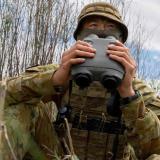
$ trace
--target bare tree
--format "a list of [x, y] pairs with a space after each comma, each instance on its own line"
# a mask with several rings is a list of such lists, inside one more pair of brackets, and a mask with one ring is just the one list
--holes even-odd
[[1, 18], [0, 23], [0, 52], [1, 50], [0, 59], [0, 79], [2, 76], [12, 76], [16, 75], [25, 70], [29, 66], [46, 64], [51, 63], [54, 61], [58, 63], [62, 53], [65, 48], [73, 41], [72, 34], [74, 29], [76, 16], [78, 8], [78, 1], [71, 2], [67, 0], [35, 0], [37, 1], [29, 0], [18, 0], [16, 1], [12, 0], [8, 1], [0, 0], [0, 14]]
[[[76, 25], [76, 20], [81, 8], [85, 3], [100, 1], [98, 0], [77, 1], [65, 0], [15, 0], [0, 0], [0, 57], [0, 80], [4, 76], [12, 76], [16, 75], [20, 73], [30, 66], [48, 64], [54, 62], [59, 63], [61, 56], [62, 52], [73, 42], [73, 32]], [[129, 39], [126, 44], [130, 48], [137, 63], [137, 75], [141, 78], [146, 78], [153, 76], [154, 65], [147, 70], [146, 68], [146, 60], [149, 55], [149, 50], [144, 54], [144, 46], [151, 38], [152, 33], [148, 33], [144, 27], [142, 20], [138, 14], [137, 16], [137, 20], [133, 20], [129, 12], [132, 4], [134, 0], [105, 0], [108, 2], [118, 7], [123, 16], [123, 19], [129, 27], [128, 26], [130, 34]], [[158, 73], [155, 75], [159, 76], [159, 74]]]

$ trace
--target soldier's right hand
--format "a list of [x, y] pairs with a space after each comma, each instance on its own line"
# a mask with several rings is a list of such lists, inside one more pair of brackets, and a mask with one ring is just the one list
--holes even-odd
[[86, 57], [87, 58], [93, 58], [95, 55], [96, 50], [88, 43], [83, 41], [78, 40], [74, 45], [63, 53], [60, 66], [56, 72], [54, 73], [53, 78], [53, 84], [57, 86], [66, 86], [68, 83], [70, 78], [71, 66], [77, 64], [84, 63]]

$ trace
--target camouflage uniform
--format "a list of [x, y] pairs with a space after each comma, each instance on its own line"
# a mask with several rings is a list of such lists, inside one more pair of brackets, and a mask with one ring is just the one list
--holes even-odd
[[[73, 148], [71, 144], [72, 142], [68, 131], [67, 134], [68, 138], [64, 146], [68, 149], [67, 142], [69, 139], [69, 151], [74, 150], [81, 160], [92, 160], [113, 159], [113, 149], [117, 144], [115, 160], [131, 160], [142, 159], [153, 160], [160, 159], [160, 123], [158, 117], [160, 113], [159, 109], [160, 105], [160, 100], [156, 98], [155, 93], [140, 80], [134, 80], [133, 83], [134, 88], [140, 92], [141, 96], [137, 99], [126, 105], [121, 107], [122, 115], [122, 120], [125, 124], [125, 128], [124, 132], [116, 132], [116, 126], [110, 125], [110, 121], [117, 122], [116, 118], [109, 115], [106, 110], [106, 103], [111, 95], [97, 82], [92, 83], [89, 87], [84, 90], [81, 90], [73, 83], [71, 94], [67, 92], [62, 101], [62, 106], [69, 103], [72, 108], [71, 121], [71, 133], [73, 140]], [[54, 65], [47, 65], [32, 68], [27, 70], [27, 72], [19, 77], [10, 79], [5, 82], [7, 83], [1, 86], [1, 93], [5, 100], [1, 99], [0, 106], [1, 110], [0, 115], [0, 153], [1, 159], [8, 160], [23, 159], [28, 152], [35, 159], [62, 159], [62, 150], [55, 132], [52, 126], [53, 118], [51, 112], [55, 113], [55, 105], [51, 100], [56, 93], [51, 80], [52, 74], [58, 67]], [[83, 19], [90, 15], [99, 15], [111, 19], [120, 25], [123, 32], [122, 40], [125, 42], [128, 32], [127, 28], [123, 23], [119, 14], [116, 9], [105, 3], [97, 3], [93, 5], [95, 6], [89, 5], [89, 9], [85, 8], [80, 16], [78, 25], [74, 35], [75, 39], [78, 39], [78, 32]], [[98, 122], [94, 128], [92, 123], [88, 123], [92, 120], [91, 122]], [[58, 138], [63, 141], [65, 137], [62, 136]], [[143, 115], [143, 110], [142, 109], [145, 105], [145, 114]], [[74, 156], [69, 159], [76, 159]]]
[[[111, 116], [107, 113], [106, 106], [108, 99], [110, 96], [104, 88], [97, 82], [92, 83], [87, 89], [80, 90], [74, 83], [71, 96], [69, 93], [64, 99], [64, 103], [68, 103], [67, 102], [68, 97], [70, 97], [70, 104], [73, 109], [71, 118], [72, 124], [71, 135], [72, 133], [73, 142], [76, 154], [80, 157], [81, 160], [91, 160], [114, 159], [118, 160], [145, 159], [148, 157], [148, 159], [160, 159], [160, 140], [160, 123], [158, 118], [156, 117], [160, 115], [159, 109], [160, 105], [160, 99], [156, 98], [154, 92], [141, 81], [136, 79], [133, 82], [134, 89], [139, 91], [141, 95], [138, 99], [134, 100], [128, 104], [121, 106], [122, 116], [121, 121], [125, 123], [126, 128], [124, 132], [117, 133], [116, 128], [117, 125], [114, 126], [109, 124], [111, 122], [117, 121], [116, 118]], [[111, 5], [105, 2], [95, 2], [87, 5], [82, 9], [80, 14], [78, 18], [78, 23], [76, 29], [74, 33], [74, 37], [77, 41], [83, 37], [83, 22], [89, 19], [93, 16], [99, 16], [108, 19], [117, 24], [122, 34], [121, 40], [123, 43], [127, 40], [128, 32], [127, 26], [123, 23], [122, 18], [117, 9]], [[113, 150], [116, 151], [116, 156], [113, 155]], [[115, 146], [118, 144], [117, 149]]]
[[[6, 98], [3, 105], [3, 99], [1, 99], [1, 128], [0, 132], [1, 136], [0, 151], [2, 160], [9, 160], [13, 159], [12, 148], [17, 159], [23, 159], [24, 155], [28, 152], [36, 159], [46, 159], [45, 154], [50, 154], [47, 159], [60, 159], [61, 151], [57, 138], [51, 123], [52, 121], [51, 111], [55, 110], [55, 105], [51, 102], [50, 108], [46, 108], [46, 104], [44, 104], [44, 97], [54, 95], [55, 91], [52, 83], [50, 80], [55, 69], [56, 69], [55, 65], [49, 65], [45, 66], [41, 66], [28, 69], [26, 73], [17, 78], [13, 78], [9, 80], [3, 85], [1, 85], [1, 91], [6, 91], [0, 93]], [[127, 127], [126, 131], [118, 136], [119, 142], [118, 144], [117, 159], [121, 159], [125, 160], [130, 159], [145, 159], [149, 156], [148, 160], [159, 158], [158, 154], [160, 153], [160, 124], [155, 112], [159, 117], [160, 113], [159, 109], [160, 105], [160, 100], [156, 98], [153, 91], [149, 88], [140, 80], [135, 80], [133, 84], [135, 88], [141, 92], [142, 96], [138, 99], [127, 105], [122, 109], [123, 117]], [[79, 88], [73, 84], [72, 93], [68, 98], [68, 92], [65, 94], [63, 103], [67, 103], [70, 96], [70, 103], [73, 109], [72, 114], [73, 118], [76, 114], [76, 113], [81, 115], [81, 120], [79, 124], [82, 122], [86, 123], [86, 119], [89, 117], [99, 117], [103, 119], [102, 124], [113, 117], [109, 116], [106, 111], [106, 101], [110, 94], [98, 83], [94, 82], [89, 88], [79, 92]], [[75, 152], [80, 158], [81, 160], [86, 159], [98, 160], [99, 159], [109, 159], [112, 155], [111, 149], [113, 140], [116, 135], [111, 133], [104, 133], [103, 130], [99, 131], [93, 131], [83, 130], [75, 126], [73, 126], [71, 130]], [[146, 112], [144, 117], [138, 117], [142, 105], [146, 105]], [[7, 134], [9, 138], [7, 141]]]
[[[73, 122], [71, 131], [75, 152], [81, 160], [90, 160], [97, 159], [95, 160], [109, 159], [113, 156], [112, 152], [113, 142], [116, 135], [115, 133], [106, 133], [104, 127], [106, 122], [115, 119], [107, 113], [106, 108], [106, 101], [108, 100], [109, 94], [98, 82], [94, 82], [91, 86], [83, 91], [79, 90], [78, 86], [74, 85], [70, 99], [70, 104], [73, 108], [72, 115], [74, 121]], [[153, 154], [160, 154], [160, 124], [159, 120], [156, 116], [160, 116], [160, 99], [157, 99], [153, 91], [148, 87], [143, 82], [139, 80], [135, 80], [133, 83], [136, 90], [139, 90], [142, 96], [130, 103], [123, 107], [122, 112], [122, 118], [125, 122], [126, 126], [125, 132], [118, 135], [118, 147], [117, 151], [116, 160], [145, 159], [151, 155], [153, 156], [152, 157], [160, 158], [160, 155], [152, 155]], [[83, 126], [88, 123], [88, 119], [100, 119], [99, 124], [97, 127], [97, 132], [96, 129], [87, 130]], [[145, 111], [145, 116], [140, 118], [141, 109], [144, 104], [146, 106]], [[78, 123], [75, 123], [75, 119], [77, 121], [74, 117], [79, 115]], [[66, 100], [67, 102], [68, 97], [67, 95]]]
[[53, 126], [53, 121], [55, 120], [56, 112], [57, 112], [55, 103], [51, 100], [48, 102], [47, 98], [53, 96], [55, 91], [51, 79], [53, 73], [57, 67], [56, 65], [47, 65], [44, 67], [39, 66], [27, 69], [25, 73], [18, 77], [12, 78], [6, 81], [1, 82], [1, 102], [0, 129], [0, 160], [9, 160], [16, 159], [20, 160], [24, 158], [24, 155], [28, 160], [31, 154], [34, 159], [42, 160], [47, 159], [60, 159], [61, 154], [61, 150], [59, 146]]

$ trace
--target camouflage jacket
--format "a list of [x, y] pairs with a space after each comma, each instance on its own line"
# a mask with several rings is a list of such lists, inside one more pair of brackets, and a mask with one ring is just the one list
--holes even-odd
[[[51, 136], [47, 137], [49, 132], [45, 128], [47, 123], [42, 123], [43, 116], [39, 116], [46, 112], [45, 111], [40, 114], [41, 109], [37, 111], [38, 105], [42, 107], [46, 103], [42, 100], [55, 94], [56, 94], [51, 79], [54, 71], [56, 70], [57, 66], [53, 65], [48, 65], [44, 66], [41, 66], [28, 69], [26, 73], [17, 78], [10, 79], [6, 82], [5, 95], [5, 99], [3, 111], [4, 113], [0, 120], [6, 122], [11, 129], [16, 123], [11, 122], [18, 117], [18, 121], [22, 122], [25, 126], [21, 126], [22, 133], [26, 133], [31, 132], [34, 136], [40, 147], [44, 142], [46, 147], [49, 151], [56, 146], [59, 142], [51, 142]], [[124, 157], [119, 157], [122, 159], [132, 159], [152, 159], [159, 157], [160, 151], [160, 123], [157, 117], [160, 113], [159, 109], [160, 105], [160, 100], [156, 98], [155, 93], [140, 80], [136, 80], [133, 82], [135, 89], [140, 91], [142, 96], [122, 108], [122, 118], [126, 125], [126, 129], [123, 135], [120, 135], [119, 144], [121, 147], [121, 142], [125, 142], [125, 146], [121, 149], [117, 151], [119, 153], [123, 152]], [[70, 96], [70, 103], [73, 108], [73, 113], [83, 113], [84, 117], [89, 116], [103, 117], [105, 122], [109, 116], [106, 111], [106, 101], [108, 97], [108, 93], [99, 84], [93, 83], [82, 95], [77, 86], [73, 86], [72, 93], [69, 97], [67, 92], [63, 99], [65, 104]], [[71, 131], [73, 138], [73, 143], [77, 152], [81, 159], [85, 158], [86, 155], [88, 159], [104, 159], [109, 152], [107, 151], [109, 146], [105, 146], [107, 141], [112, 141], [112, 135], [101, 132], [91, 132], [78, 130], [74, 127]], [[23, 145], [23, 142], [20, 146], [26, 147], [26, 151], [32, 152], [33, 148], [29, 145], [24, 146], [27, 140], [28, 142], [28, 136]], [[141, 112], [141, 107], [145, 105], [145, 113], [144, 117], [139, 117], [139, 113]], [[4, 115], [8, 115], [7, 117], [14, 116], [13, 119], [7, 118]], [[32, 145], [32, 139], [29, 136], [29, 142], [30, 140]], [[130, 154], [131, 150], [135, 153], [136, 154]], [[27, 137], [21, 137], [21, 139], [25, 139]], [[55, 149], [58, 153], [59, 148]], [[17, 117], [22, 114], [24, 116]], [[26, 117], [25, 121], [22, 117]], [[18, 150], [21, 152], [22, 148]], [[12, 128], [10, 132], [13, 132]], [[54, 147], [51, 147], [53, 143]], [[52, 150], [53, 156], [54, 154]]]
[[[122, 120], [124, 120], [126, 127], [124, 134], [119, 134], [119, 146], [117, 150], [117, 159], [126, 159], [124, 160], [133, 159], [145, 159], [151, 155], [151, 157], [155, 156], [154, 154], [160, 154], [160, 124], [159, 120], [156, 116], [160, 116], [160, 100], [156, 96], [152, 89], [146, 86], [144, 82], [140, 80], [136, 79], [133, 82], [134, 89], [140, 92], [142, 96], [128, 104], [122, 108]], [[73, 109], [73, 117], [79, 113], [79, 126], [87, 121], [87, 118], [92, 118], [96, 117], [100, 118], [106, 122], [111, 119], [114, 119], [106, 112], [106, 101], [108, 100], [109, 94], [99, 83], [95, 82], [82, 92], [76, 85], [73, 85], [72, 92], [70, 96], [70, 104]], [[112, 144], [116, 134], [102, 132], [88, 131], [84, 129], [79, 129], [82, 127], [73, 126], [71, 131], [74, 145], [75, 151], [82, 160], [86, 158], [89, 159], [95, 159], [100, 160], [108, 157], [112, 157]], [[139, 116], [141, 114], [143, 106], [145, 106], [145, 113], [144, 117]], [[64, 102], [68, 101], [68, 96], [66, 96]], [[156, 156], [156, 158], [160, 156], [156, 155]]]
[[0, 159], [5, 160], [11, 160], [16, 158], [19, 160], [27, 158], [31, 156], [35, 159], [40, 160], [49, 159], [47, 160], [56, 159], [60, 159], [62, 151], [57, 137], [53, 127], [53, 121], [55, 121], [57, 110], [55, 103], [52, 101], [52, 97], [55, 93], [53, 85], [51, 78], [58, 65], [47, 65], [45, 66], [39, 66], [26, 69], [26, 72], [17, 77], [10, 78], [5, 81], [1, 82], [1, 101], [0, 105], [1, 110], [0, 121], [2, 131], [0, 131]]

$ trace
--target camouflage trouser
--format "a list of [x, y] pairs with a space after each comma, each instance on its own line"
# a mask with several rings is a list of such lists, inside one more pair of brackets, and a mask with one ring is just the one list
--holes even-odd
[[32, 156], [34, 160], [45, 160], [45, 159], [49, 160], [53, 159], [57, 160], [60, 159], [58, 155], [61, 150], [58, 144], [58, 140], [54, 131], [51, 120], [48, 114], [49, 113], [43, 105], [40, 105], [40, 106], [36, 108], [31, 108], [34, 106], [22, 106], [22, 103], [20, 106], [16, 105], [3, 109], [3, 114], [1, 114], [0, 129], [0, 160], [22, 160], [28, 152]]
[[11, 106], [14, 108], [8, 108], [3, 111], [3, 121], [1, 121], [1, 138], [0, 145], [1, 159], [4, 160], [8, 160], [23, 159], [23, 158], [25, 154], [29, 150], [31, 142], [31, 134], [29, 133], [31, 125], [31, 111], [27, 108], [24, 107], [20, 108], [18, 107], [20, 106]]
[[7, 126], [3, 124], [5, 123], [1, 123], [1, 130], [0, 137], [1, 135], [0, 149], [0, 159], [3, 160], [22, 160], [27, 152], [30, 152], [30, 148], [31, 146], [33, 150], [32, 151], [33, 157], [36, 159], [45, 159], [40, 157], [44, 157], [44, 155], [43, 154], [37, 146], [37, 145], [33, 140], [31, 136], [24, 133], [22, 135], [22, 132], [18, 133], [18, 132], [13, 130], [11, 127], [7, 127]]

